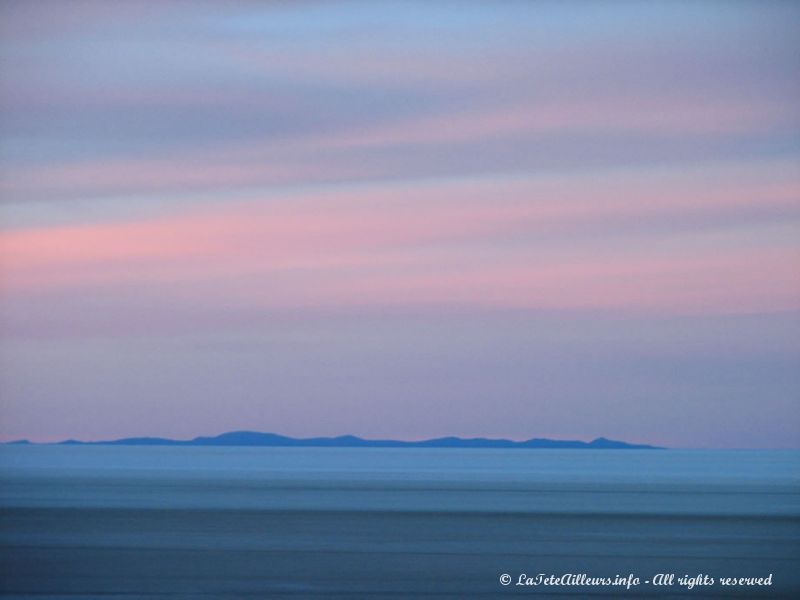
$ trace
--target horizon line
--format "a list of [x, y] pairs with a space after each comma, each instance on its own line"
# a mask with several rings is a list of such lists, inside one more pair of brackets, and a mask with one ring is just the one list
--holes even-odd
[[[363, 437], [354, 434], [316, 435], [298, 437], [267, 431], [240, 429], [205, 435], [199, 435], [189, 438], [176, 438], [154, 435], [136, 435], [107, 439], [85, 439], [69, 438], [46, 441], [35, 441], [28, 438], [12, 438], [0, 439], [0, 446], [19, 445], [191, 445], [205, 445], [192, 443], [198, 441], [211, 440], [233, 434], [253, 434], [285, 439], [294, 442], [313, 442], [317, 441], [354, 440], [359, 442], [381, 444], [399, 444], [393, 447], [415, 448], [428, 443], [445, 441], [503, 443], [512, 444], [509, 449], [531, 442], [551, 442], [557, 444], [575, 444], [589, 446], [596, 442], [610, 442], [628, 447], [681, 450], [770, 451], [800, 451], [800, 447], [770, 447], [740, 446], [732, 447], [686, 446], [668, 446], [658, 445], [647, 442], [632, 442], [600, 436], [594, 437], [588, 440], [572, 438], [535, 437], [518, 439], [502, 437], [444, 435], [414, 439], [379, 438]], [[497, 446], [490, 447], [486, 449], [503, 449]], [[279, 443], [270, 447], [282, 447]], [[123, 443], [140, 441], [146, 443]], [[156, 443], [146, 444], [147, 441], [164, 443]], [[475, 446], [462, 446], [468, 448], [475, 448]], [[306, 447], [322, 447], [310, 445]]]
[[90, 440], [71, 438], [53, 441], [33, 441], [27, 438], [19, 438], [0, 441], [4, 445], [26, 444], [37, 445], [58, 445], [85, 444], [89, 445], [120, 444], [127, 442], [131, 445], [184, 444], [188, 445], [210, 443], [216, 440], [224, 442], [234, 436], [261, 436], [262, 441], [269, 439], [275, 442], [283, 441], [299, 443], [334, 442], [345, 443], [350, 442], [370, 444], [394, 444], [411, 447], [438, 442], [499, 444], [514, 447], [535, 443], [571, 444], [585, 446], [609, 444], [627, 447], [652, 448], [665, 448], [653, 444], [629, 442], [600, 436], [588, 440], [541, 437], [518, 439], [499, 437], [446, 435], [417, 439], [371, 438], [350, 434], [297, 437], [271, 432], [243, 429], [227, 431], [218, 434], [197, 436], [185, 439], [152, 435], [130, 436], [111, 439], [98, 439]]

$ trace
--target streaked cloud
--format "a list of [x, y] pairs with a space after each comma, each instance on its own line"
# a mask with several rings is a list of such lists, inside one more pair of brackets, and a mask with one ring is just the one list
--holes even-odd
[[[274, 429], [296, 435], [351, 433], [408, 438], [439, 434], [597, 436], [686, 445], [706, 434], [709, 445], [797, 446], [797, 363], [800, 301], [800, 63], [797, 5], [779, 2], [607, 3], [231, 2], [42, 2], [5, 2], [0, 9], [0, 327], [0, 386], [4, 437], [104, 437], [139, 434], [179, 435], [168, 415], [192, 412], [189, 435], [239, 427]], [[429, 404], [436, 420], [457, 412], [452, 431], [414, 422]], [[668, 410], [675, 402], [695, 419], [688, 429]], [[97, 428], [83, 428], [70, 414], [93, 413]], [[235, 406], [239, 421], [219, 409], [220, 394]], [[717, 420], [737, 414], [724, 432]], [[540, 423], [543, 430], [525, 433], [528, 422]]]
[[[389, 303], [401, 296], [408, 302], [458, 302], [534, 308], [581, 307], [653, 308], [715, 312], [733, 292], [740, 298], [725, 309], [747, 311], [796, 309], [800, 296], [793, 270], [799, 254], [794, 236], [798, 231], [800, 185], [795, 181], [794, 164], [780, 162], [734, 169], [727, 165], [693, 171], [656, 169], [559, 177], [458, 180], [336, 188], [261, 199], [256, 198], [140, 220], [11, 231], [1, 238], [6, 257], [6, 283], [10, 289], [83, 288], [90, 285], [149, 284], [202, 280], [212, 284], [241, 276], [242, 294], [258, 294], [287, 272], [305, 273], [294, 294], [272, 292], [268, 306], [303, 304], [305, 297], [314, 297], [314, 305]], [[771, 278], [757, 264], [774, 264]], [[629, 289], [636, 286], [651, 290], [644, 294]]]

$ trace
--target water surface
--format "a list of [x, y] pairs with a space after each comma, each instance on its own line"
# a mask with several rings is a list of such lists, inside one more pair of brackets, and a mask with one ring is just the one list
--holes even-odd
[[[661, 597], [800, 596], [800, 452], [700, 451], [175, 447], [56, 446], [7, 446], [0, 448], [1, 594], [21, 598], [254, 598], [277, 597], [357, 598], [554, 596]], [[604, 577], [633, 573], [644, 581], [659, 573], [744, 577], [773, 575], [773, 586], [741, 589], [642, 585], [631, 589], [501, 586], [498, 576], [576, 573]]]

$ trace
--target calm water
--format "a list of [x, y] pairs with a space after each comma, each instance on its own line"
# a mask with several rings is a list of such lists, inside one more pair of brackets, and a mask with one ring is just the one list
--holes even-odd
[[[290, 598], [571, 597], [800, 597], [800, 452], [765, 452], [521, 450], [98, 447], [0, 447], [0, 553], [1, 595], [18, 598]], [[637, 587], [515, 586], [520, 575], [575, 573], [596, 577], [634, 574], [643, 582]], [[772, 573], [771, 587], [681, 586], [676, 578], [701, 574], [717, 577], [765, 577]], [[660, 573], [677, 575], [673, 585], [656, 587], [643, 583]], [[500, 585], [499, 576], [512, 575], [512, 585]]]

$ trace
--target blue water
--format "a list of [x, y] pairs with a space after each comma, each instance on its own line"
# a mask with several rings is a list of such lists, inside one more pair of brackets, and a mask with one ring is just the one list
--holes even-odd
[[[773, 451], [650, 451], [308, 448], [7, 446], [0, 448], [0, 565], [3, 575], [0, 592], [8, 597], [87, 598], [440, 597], [569, 596], [754, 597], [800, 597], [800, 453]], [[635, 588], [502, 586], [497, 578], [501, 575], [582, 573], [602, 577], [633, 573], [645, 580], [658, 573], [744, 577], [773, 575], [771, 586], [734, 588], [639, 585]]]

